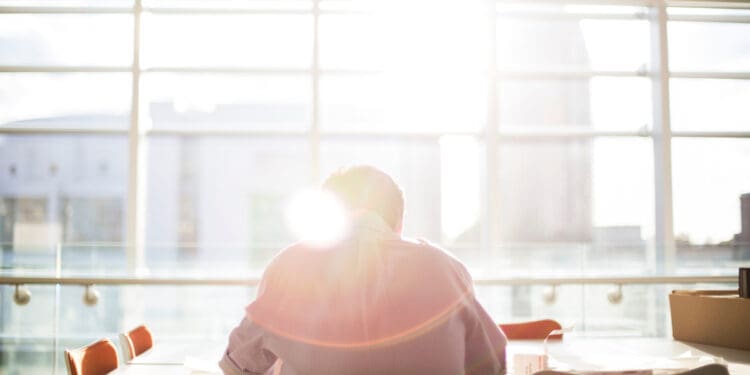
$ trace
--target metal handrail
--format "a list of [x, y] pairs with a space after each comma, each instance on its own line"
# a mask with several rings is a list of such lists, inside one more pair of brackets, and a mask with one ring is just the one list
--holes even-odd
[[[12, 285], [27, 284], [74, 285], [167, 285], [184, 286], [189, 285], [212, 286], [225, 286], [229, 285], [242, 286], [257, 286], [261, 278], [193, 278], [153, 277], [88, 277], [66, 276], [55, 277], [33, 276], [0, 276], [0, 284]], [[474, 278], [474, 284], [481, 286], [545, 285], [568, 285], [572, 284], [581, 285], [612, 284], [620, 285], [631, 284], [685, 284], [708, 283], [737, 283], [737, 276], [718, 276], [705, 275], [701, 276], [623, 276], [601, 277], [555, 277], [533, 278]]]

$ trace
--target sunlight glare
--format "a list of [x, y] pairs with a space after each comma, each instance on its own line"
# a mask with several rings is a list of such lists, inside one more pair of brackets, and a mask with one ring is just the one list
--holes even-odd
[[287, 224], [292, 234], [306, 243], [316, 247], [323, 247], [334, 244], [346, 234], [348, 227], [347, 213], [342, 203], [330, 193], [317, 189], [308, 189], [299, 192], [292, 197], [287, 206], [286, 212]]

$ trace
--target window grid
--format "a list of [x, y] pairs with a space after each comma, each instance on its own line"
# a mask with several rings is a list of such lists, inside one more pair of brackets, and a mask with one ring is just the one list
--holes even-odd
[[[308, 137], [311, 148], [311, 181], [320, 180], [320, 139], [331, 137], [437, 138], [450, 133], [373, 133], [324, 131], [320, 129], [319, 108], [319, 86], [321, 74], [376, 74], [376, 71], [353, 69], [321, 69], [319, 62], [319, 15], [324, 14], [352, 14], [363, 13], [358, 11], [321, 9], [321, 0], [312, 0], [311, 10], [279, 10], [143, 7], [141, 0], [135, 0], [132, 7], [0, 7], [0, 14], [133, 14], [133, 61], [131, 66], [0, 66], [0, 73], [54, 73], [129, 72], [132, 76], [131, 124], [128, 130], [104, 129], [87, 130], [50, 128], [0, 128], [0, 134], [129, 134], [129, 159], [127, 217], [127, 243], [131, 266], [137, 269], [143, 260], [143, 239], [145, 192], [145, 143], [150, 135], [174, 135], [201, 136], [224, 135], [299, 137]], [[750, 15], [701, 15], [667, 14], [667, 6], [705, 6], [690, 1], [677, 3], [660, 0], [653, 3], [624, 1], [607, 3], [648, 7], [652, 13], [615, 14], [577, 13], [541, 15], [542, 18], [599, 19], [649, 19], [652, 29], [652, 60], [662, 64], [650, 72], [644, 69], [633, 71], [604, 71], [600, 70], [546, 71], [500, 69], [496, 67], [496, 25], [499, 16], [522, 17], [541, 17], [537, 14], [494, 11], [497, 1], [487, 0], [490, 29], [490, 49], [488, 90], [487, 125], [482, 132], [455, 133], [476, 136], [485, 143], [486, 161], [482, 185], [485, 202], [480, 216], [485, 223], [480, 243], [483, 249], [489, 249], [493, 241], [492, 220], [496, 215], [492, 192], [496, 182], [497, 167], [496, 154], [499, 139], [519, 137], [528, 138], [595, 137], [649, 137], [654, 143], [655, 202], [657, 223], [656, 234], [657, 247], [669, 251], [674, 248], [674, 235], [672, 231], [671, 151], [670, 147], [672, 138], [750, 138], [750, 131], [672, 131], [669, 119], [669, 78], [726, 79], [750, 80], [750, 72], [677, 71], [671, 73], [667, 67], [667, 21], [680, 21], [750, 23]], [[139, 122], [140, 100], [140, 75], [149, 72], [180, 73], [249, 73], [256, 74], [295, 73], [309, 75], [312, 83], [312, 113], [309, 132], [269, 132], [246, 130], [223, 130], [195, 131], [179, 129], [142, 129]], [[142, 68], [140, 64], [141, 16], [145, 12], [166, 14], [313, 14], [313, 56], [310, 69], [261, 69], [210, 67], [193, 68], [165, 67]], [[654, 88], [653, 102], [654, 128], [632, 131], [560, 130], [555, 132], [526, 130], [506, 130], [499, 128], [498, 103], [498, 83], [504, 79], [574, 78], [608, 77], [651, 77]], [[662, 261], [668, 261], [673, 254], [661, 254]], [[747, 7], [748, 3], [739, 3], [734, 6]]]

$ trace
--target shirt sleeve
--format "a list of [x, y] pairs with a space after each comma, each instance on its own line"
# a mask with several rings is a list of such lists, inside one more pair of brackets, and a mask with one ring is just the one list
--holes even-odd
[[465, 358], [465, 368], [467, 373], [478, 374], [503, 374], [506, 370], [506, 354], [505, 350], [507, 343], [507, 339], [499, 328], [486, 311], [475, 298], [472, 297], [471, 306], [465, 310], [468, 315], [466, 321]]
[[264, 338], [264, 330], [258, 325], [253, 322], [246, 316], [235, 329], [231, 332], [228, 345], [223, 357], [219, 363], [220, 367], [225, 374], [238, 375], [236, 374], [248, 375], [263, 374], [273, 365], [277, 358], [274, 354], [264, 347], [263, 336]]

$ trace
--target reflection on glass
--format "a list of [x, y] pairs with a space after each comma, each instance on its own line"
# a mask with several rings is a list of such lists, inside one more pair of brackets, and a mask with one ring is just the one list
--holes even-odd
[[133, 18], [129, 15], [22, 14], [0, 14], [0, 65], [98, 65], [129, 66], [132, 61]]
[[489, 32], [484, 5], [478, 1], [464, 1], [459, 8], [453, 4], [432, 2], [427, 8], [419, 4], [399, 2], [383, 2], [373, 13], [366, 15], [322, 15], [320, 19], [320, 60], [322, 68], [367, 69], [382, 69], [388, 71], [428, 71], [445, 74], [446, 70], [459, 70], [476, 72], [487, 69], [488, 58]]
[[159, 66], [220, 66], [266, 68], [310, 68], [312, 61], [312, 16], [306, 15], [172, 15], [144, 14], [143, 21], [142, 65], [146, 67]]
[[385, 57], [385, 49], [387, 45], [381, 36], [383, 26], [382, 21], [373, 15], [328, 15], [324, 14], [319, 17], [320, 59], [321, 68], [341, 68], [382, 69]]
[[693, 22], [671, 21], [668, 26], [669, 46], [669, 56], [670, 71], [747, 71], [750, 61], [750, 39], [746, 36], [750, 34], [750, 24], [737, 23]]
[[486, 83], [481, 76], [445, 76], [437, 80], [433, 75], [384, 73], [371, 76], [322, 76], [320, 86], [321, 128], [325, 130], [344, 131], [397, 132], [439, 132], [443, 131], [464, 132], [475, 132], [482, 129], [486, 116]]
[[[704, 245], [709, 248], [713, 245], [720, 245], [731, 250], [736, 235], [742, 232], [741, 194], [750, 193], [750, 141], [743, 139], [683, 139], [677, 138], [672, 141], [673, 161], [674, 226], [679, 247], [687, 248]], [[721, 258], [719, 248], [714, 246], [714, 261], [705, 265], [705, 267]], [[723, 253], [724, 257], [732, 258], [731, 253]], [[703, 256], [708, 256], [709, 252], [704, 252]], [[702, 255], [695, 252], [696, 257]]]
[[650, 82], [645, 78], [624, 78], [596, 77], [589, 79], [534, 80], [504, 80], [500, 82], [498, 103], [501, 126], [542, 127], [558, 128], [565, 127], [592, 128], [606, 130], [635, 130], [647, 126], [651, 121]]
[[498, 44], [497, 57], [498, 67], [502, 69], [543, 70], [557, 69], [568, 70], [582, 69], [635, 71], [649, 62], [649, 26], [647, 21], [633, 20], [583, 20], [579, 21], [546, 19], [541, 21], [530, 19], [499, 18], [497, 26], [497, 40]]
[[146, 224], [146, 265], [152, 272], [208, 275], [213, 276], [239, 275], [244, 276], [260, 271], [275, 253], [295, 239], [290, 234], [283, 215], [285, 205], [294, 192], [310, 185], [309, 147], [304, 138], [169, 137], [152, 137], [149, 141], [148, 182]]
[[143, 75], [142, 80], [141, 101], [143, 126], [164, 129], [182, 128], [187, 129], [245, 129], [278, 131], [304, 130], [310, 127], [311, 101], [310, 79], [303, 75], [205, 75], [148, 73]]
[[[528, 272], [577, 273], [581, 271], [579, 259], [587, 261], [586, 272], [604, 269], [596, 266], [612, 261], [611, 255], [616, 255], [619, 262], [618, 272], [642, 272], [649, 250], [645, 244], [653, 235], [653, 167], [650, 141], [637, 139], [581, 139], [538, 140], [502, 142], [499, 147], [498, 189], [496, 196], [498, 206], [497, 233], [500, 247], [511, 252], [512, 272]], [[582, 249], [592, 249], [588, 254], [579, 254]], [[627, 153], [627, 160], [621, 157]]]
[[747, 106], [750, 101], [750, 81], [744, 80], [678, 79], [674, 78], [670, 80], [670, 111], [672, 129], [678, 131], [750, 131], [750, 111], [747, 110]]
[[0, 126], [37, 128], [88, 129], [126, 129], [129, 123], [129, 115], [131, 96], [131, 81], [128, 74], [110, 73], [85, 74], [79, 73], [39, 74], [35, 73], [0, 73]]
[[482, 161], [482, 155], [480, 145], [476, 138], [467, 136], [444, 136], [439, 139], [440, 155], [441, 227], [446, 243], [468, 242], [475, 247], [478, 241], [478, 233], [468, 233], [471, 232], [478, 232], [479, 227], [481, 192], [480, 181]]

